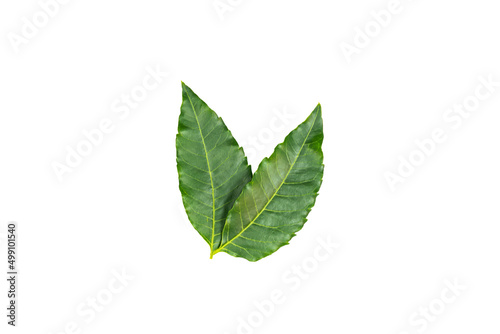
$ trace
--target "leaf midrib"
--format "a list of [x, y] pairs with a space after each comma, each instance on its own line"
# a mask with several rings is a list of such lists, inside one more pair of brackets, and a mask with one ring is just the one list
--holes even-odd
[[296, 162], [301, 153], [306, 141], [309, 137], [312, 130], [316, 122], [319, 112], [317, 112], [313, 122], [301, 146], [299, 151], [294, 160], [287, 173], [283, 179], [281, 183], [276, 189], [276, 190], [272, 196], [267, 202], [263, 208], [249, 224], [245, 227], [234, 237], [229, 241], [219, 248], [213, 252], [213, 256], [214, 255], [221, 251], [225, 248], [230, 244], [232, 244], [234, 240], [241, 236], [241, 234], [247, 230], [258, 218], [266, 209], [267, 207], [272, 201], [284, 183]]
[[211, 254], [210, 258], [212, 258], [213, 254], [214, 239], [215, 229], [215, 196], [213, 180], [212, 173], [209, 160], [205, 142], [204, 138], [198, 118], [192, 101], [188, 91], [187, 91], [183, 85], [183, 89], [189, 101], [193, 111], [198, 127], [202, 141], [205, 153], [205, 156], [207, 163], [208, 170], [210, 178], [212, 194], [212, 209], [213, 213], [212, 218], [212, 233], [210, 245], [211, 250]]

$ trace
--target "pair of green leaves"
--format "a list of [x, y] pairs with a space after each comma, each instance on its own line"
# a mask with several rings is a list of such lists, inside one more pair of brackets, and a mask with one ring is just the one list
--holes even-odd
[[288, 243], [303, 226], [307, 216], [313, 206], [322, 182], [323, 172], [323, 154], [321, 148], [323, 140], [323, 128], [320, 104], [316, 107], [309, 117], [286, 137], [283, 143], [278, 145], [271, 156], [263, 160], [253, 176], [242, 148], [238, 144], [220, 117], [188, 87], [182, 82], [182, 95], [183, 99], [176, 140], [179, 186], [188, 218], [194, 227], [210, 246], [210, 257], [219, 252], [225, 252], [233, 256], [242, 257], [250, 261], [257, 261], [271, 254]]

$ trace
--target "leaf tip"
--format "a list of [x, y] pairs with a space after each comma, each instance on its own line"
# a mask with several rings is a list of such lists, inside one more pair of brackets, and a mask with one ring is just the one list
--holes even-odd
[[321, 116], [322, 113], [322, 107], [320, 103], [318, 103], [316, 107], [316, 109]]

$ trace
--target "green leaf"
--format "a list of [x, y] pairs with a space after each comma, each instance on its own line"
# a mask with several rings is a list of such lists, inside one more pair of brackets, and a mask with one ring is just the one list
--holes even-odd
[[188, 87], [182, 82], [182, 95], [183, 99], [176, 138], [177, 158], [177, 166], [179, 177], [179, 187], [182, 194], [183, 202], [190, 221], [199, 234], [206, 240], [210, 247], [211, 255], [220, 244], [222, 231], [228, 212], [244, 186], [251, 180], [251, 171], [244, 153], [220, 117], [212, 110]]
[[274, 152], [270, 157], [263, 160], [255, 173], [251, 182], [247, 184], [229, 212], [223, 232], [222, 245], [213, 253], [224, 252], [237, 257], [242, 257], [250, 261], [256, 261], [271, 254], [288, 243], [295, 233], [301, 229], [306, 221], [307, 216], [314, 204], [322, 182], [323, 172], [323, 154], [321, 148], [323, 140], [323, 128], [320, 105], [319, 104], [306, 120], [288, 135], [283, 142], [276, 147]]

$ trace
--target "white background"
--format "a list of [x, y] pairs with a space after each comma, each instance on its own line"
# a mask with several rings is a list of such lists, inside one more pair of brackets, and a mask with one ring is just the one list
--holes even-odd
[[[439, 298], [447, 280], [456, 280], [467, 287], [424, 331], [430, 333], [494, 333], [499, 331], [500, 291], [499, 251], [500, 149], [500, 87], [456, 130], [442, 119], [446, 110], [474, 93], [481, 75], [500, 81], [499, 4], [490, 0], [460, 1], [401, 0], [401, 10], [349, 63], [340, 48], [342, 42], [353, 44], [357, 27], [362, 29], [373, 19], [369, 12], [387, 9], [389, 1], [334, 1], [247, 0], [235, 5], [221, 19], [210, 0], [156, 1], [121, 1], [74, 0], [60, 6], [58, 13], [16, 52], [8, 36], [20, 34], [25, 21], [41, 10], [36, 0], [19, 0], [0, 3], [0, 111], [0, 193], [2, 234], [10, 220], [19, 222], [19, 327], [8, 328], [3, 310], [0, 333], [62, 333], [68, 324], [76, 321], [82, 333], [238, 333], [239, 321], [256, 312], [255, 302], [262, 302], [277, 288], [287, 299], [249, 333], [418, 333], [422, 327], [409, 324], [410, 316]], [[181, 79], [222, 117], [244, 149], [258, 152], [250, 161], [254, 171], [260, 161], [321, 102], [323, 106], [325, 173], [320, 195], [305, 227], [289, 245], [255, 264], [220, 253], [209, 261], [209, 248], [189, 223], [181, 205], [175, 159], [175, 137], [181, 99]], [[415, 141], [429, 138], [436, 126], [445, 130], [449, 138], [392, 192], [383, 174], [398, 169], [398, 156], [408, 157], [416, 148]], [[113, 119], [116, 128], [60, 183], [52, 167], [54, 161], [64, 163], [68, 149], [85, 139], [81, 131], [95, 129], [103, 118]], [[167, 78], [123, 121], [110, 107], [115, 100], [142, 82], [148, 66], [170, 72]], [[77, 313], [77, 307], [102, 291], [122, 267], [135, 278], [89, 323]], [[293, 290], [283, 278], [291, 267], [311, 258], [320, 238], [339, 241], [340, 247]], [[275, 110], [288, 110], [294, 119], [276, 122]], [[272, 136], [255, 146], [250, 137], [264, 138], [263, 129], [272, 127]], [[6, 287], [2, 278], [0, 305], [7, 305]], [[6, 263], [4, 241], [0, 258]]]

